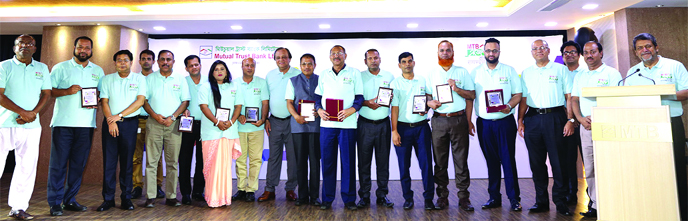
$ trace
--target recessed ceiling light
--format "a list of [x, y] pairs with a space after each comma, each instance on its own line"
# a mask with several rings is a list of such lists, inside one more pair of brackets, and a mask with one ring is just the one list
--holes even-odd
[[100, 23], [96, 23], [96, 25], [102, 25]]
[[590, 10], [595, 9], [600, 5], [597, 4], [587, 4], [583, 6], [582, 9]]
[[331, 26], [328, 24], [320, 24], [319, 27], [321, 29], [329, 29]]
[[416, 23], [410, 23], [405, 27], [410, 28], [417, 28], [419, 25]]
[[486, 22], [480, 22], [475, 25], [478, 27], [487, 27], [488, 25], [488, 23]]
[[236, 30], [241, 30], [244, 28], [242, 26], [238, 25], [234, 25], [230, 26], [231, 29]]
[[557, 24], [557, 22], [549, 22], [545, 23], [545, 26], [551, 27], [552, 26], [556, 26]]
[[208, 34], [210, 32], [205, 32], [203, 33]]
[[138, 29], [138, 31], [143, 31], [145, 29]]
[[657, 4], [659, 5], [656, 5], [656, 7], [663, 7], [665, 6], [661, 4]]
[[61, 24], [56, 24], [57, 26], [61, 26]]
[[166, 28], [162, 26], [156, 26], [152, 28], [155, 30], [162, 31], [166, 30]]
[[281, 32], [286, 33], [288, 32], [285, 30]]

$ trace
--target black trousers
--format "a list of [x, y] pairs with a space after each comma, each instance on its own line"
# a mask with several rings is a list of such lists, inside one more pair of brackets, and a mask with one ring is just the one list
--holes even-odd
[[303, 202], [309, 202], [309, 200], [314, 200], [319, 198], [320, 178], [320, 162], [321, 158], [320, 149], [320, 133], [292, 133], [292, 142], [293, 142], [296, 155], [297, 167], [297, 183], [299, 200]]
[[[80, 188], [82, 181], [84, 168], [86, 165], [89, 155], [93, 138], [94, 128], [76, 127], [54, 127], [52, 130], [52, 141], [49, 166], [48, 183], [47, 198], [50, 206], [59, 205], [62, 203], [68, 204], [76, 201], [75, 198]], [[65, 177], [67, 181], [65, 186]]]
[[538, 114], [532, 109], [524, 116], [524, 123], [525, 127], [524, 134], [525, 141], [528, 151], [530, 165], [536, 193], [536, 204], [549, 206], [549, 194], [547, 189], [549, 181], [548, 170], [546, 163], [548, 155], [554, 182], [552, 189], [552, 200], [557, 207], [565, 206], [565, 196], [562, 163], [565, 158], [565, 151], [563, 129], [567, 121], [566, 113], [562, 110], [545, 114]]
[[357, 127], [357, 146], [359, 181], [360, 187], [358, 193], [362, 199], [369, 199], [372, 186], [371, 177], [371, 171], [373, 152], [375, 155], [377, 183], [376, 197], [380, 198], [384, 197], [388, 194], [389, 166], [391, 143], [391, 127], [389, 119], [387, 118], [382, 122], [377, 124], [365, 121], [359, 119]]
[[673, 142], [674, 155], [674, 159], [677, 183], [678, 191], [679, 205], [679, 209], [681, 217], [681, 220], [688, 220], [688, 180], [686, 166], [686, 154], [685, 150], [686, 146], [686, 140], [684, 126], [682, 120], [680, 116], [676, 117], [672, 117], [671, 119]]
[[562, 160], [562, 174], [564, 182], [564, 190], [566, 195], [569, 196], [576, 197], [578, 189], [577, 164], [578, 156], [580, 155], [582, 160], [581, 140], [580, 135], [580, 127], [575, 127], [574, 133], [570, 136], [564, 138], [564, 147], [565, 145], [564, 153], [564, 157]]
[[133, 164], [133, 156], [136, 146], [136, 141], [138, 125], [138, 118], [133, 117], [131, 118], [125, 118], [123, 122], [116, 122], [119, 132], [119, 136], [113, 137], [109, 132], [110, 129], [105, 118], [102, 127], [102, 141], [103, 163], [104, 172], [103, 177], [103, 187], [102, 194], [105, 201], [113, 201], [115, 192], [117, 178], [116, 176], [117, 166], [119, 162], [119, 180], [121, 192], [120, 199], [131, 199], [131, 193], [133, 186], [132, 180]]
[[192, 188], [190, 178], [192, 160], [194, 155], [193, 153], [194, 147], [196, 147], [195, 162], [195, 167], [193, 183], [193, 194], [200, 194], [204, 193], [205, 183], [203, 172], [203, 160], [202, 143], [200, 139], [201, 124], [200, 120], [194, 120], [192, 133], [182, 133], [182, 141], [179, 156], [179, 182], [180, 190], [182, 195], [190, 195], [192, 192]]

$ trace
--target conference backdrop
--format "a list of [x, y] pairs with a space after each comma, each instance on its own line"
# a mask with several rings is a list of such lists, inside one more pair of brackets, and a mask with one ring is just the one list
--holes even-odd
[[[175, 76], [188, 76], [183, 61], [187, 55], [196, 55], [201, 58], [202, 70], [201, 69], [202, 81], [206, 82], [211, 64], [218, 59], [227, 63], [233, 80], [242, 80], [241, 61], [246, 58], [253, 58], [256, 62], [255, 76], [264, 78], [268, 71], [278, 68], [273, 58], [274, 50], [279, 47], [287, 47], [292, 53], [291, 67], [299, 68], [299, 58], [306, 53], [314, 54], [316, 61], [316, 74], [331, 68], [332, 64], [329, 58], [329, 50], [335, 45], [342, 45], [347, 52], [346, 65], [362, 71], [367, 69], [364, 60], [364, 53], [369, 49], [378, 49], [381, 59], [381, 69], [388, 71], [401, 78], [401, 72], [398, 66], [398, 55], [404, 52], [412, 53], [416, 62], [414, 74], [432, 79], [431, 71], [438, 67], [437, 49], [439, 41], [448, 40], [454, 44], [454, 64], [466, 68], [469, 72], [485, 62], [482, 49], [486, 37], [464, 37], [458, 38], [448, 37], [446, 38], [427, 38], [347, 39], [299, 40], [234, 40], [174, 39], [149, 39], [149, 48], [155, 52], [165, 49], [170, 50], [174, 53], [176, 61], [173, 68]], [[506, 37], [494, 37], [501, 41], [501, 49], [500, 62], [514, 67], [519, 74], [526, 68], [536, 63], [531, 54], [531, 43], [538, 39], [547, 41], [551, 50], [550, 57], [551, 62], [560, 54], [559, 49], [562, 44], [563, 35], [552, 36]], [[472, 178], [487, 178], [487, 167], [476, 136], [471, 136], [468, 162]], [[518, 135], [516, 143], [516, 160], [519, 178], [528, 178], [532, 176], [528, 161], [527, 150], [523, 139]], [[390, 180], [399, 180], [399, 167], [393, 145], [390, 154]], [[263, 160], [259, 179], [264, 179], [267, 167], [268, 139], [265, 135]], [[413, 179], [421, 179], [419, 168], [414, 154], [412, 158], [411, 175]], [[453, 158], [449, 157], [449, 177], [454, 178]], [[281, 178], [286, 179], [286, 156], [284, 154]], [[376, 176], [375, 167], [373, 161], [372, 174], [374, 180]], [[158, 69], [156, 62], [154, 70]], [[472, 119], [475, 124], [475, 114]], [[338, 166], [338, 180], [340, 167]], [[139, 52], [133, 52], [137, 56]]]

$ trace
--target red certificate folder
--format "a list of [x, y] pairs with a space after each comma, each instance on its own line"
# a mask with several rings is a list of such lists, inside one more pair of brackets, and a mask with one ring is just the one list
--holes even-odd
[[325, 108], [326, 106], [326, 111], [329, 115], [329, 121], [334, 121], [343, 122], [337, 117], [339, 111], [343, 110], [343, 100], [339, 99], [328, 99], [330, 98], [326, 99], [326, 103]]

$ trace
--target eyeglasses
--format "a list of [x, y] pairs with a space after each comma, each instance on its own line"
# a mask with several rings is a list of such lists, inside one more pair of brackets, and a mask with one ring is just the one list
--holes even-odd
[[487, 54], [492, 53], [492, 54], [496, 54], [500, 52], [500, 50], [496, 49], [490, 50], [488, 49], [483, 51], [485, 52], [483, 53]]
[[129, 59], [117, 59], [116, 62], [119, 63], [123, 63], [121, 62], [128, 63], [131, 61]]
[[550, 49], [546, 46], [539, 46], [541, 47], [533, 48], [532, 47], [532, 51], [545, 50]]
[[331, 53], [330, 56], [334, 57], [346, 55], [345, 54], [344, 52], [337, 52], [335, 53]]
[[589, 55], [593, 55], [598, 53], [600, 51], [595, 50], [591, 50], [589, 51], [583, 51], [583, 54], [584, 56]]
[[566, 55], [577, 55], [578, 53], [578, 51], [574, 50], [570, 50], [572, 51], [564, 51], [563, 54]]
[[636, 47], [636, 51], [641, 51], [639, 50], [647, 49], [649, 50], [653, 48], [655, 46], [651, 44], [648, 44], [644, 46], [638, 46]]
[[19, 46], [32, 47], [36, 45], [33, 43], [19, 42], [15, 45]]

